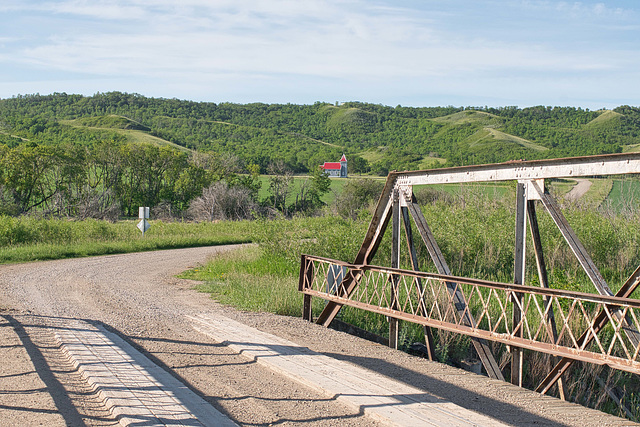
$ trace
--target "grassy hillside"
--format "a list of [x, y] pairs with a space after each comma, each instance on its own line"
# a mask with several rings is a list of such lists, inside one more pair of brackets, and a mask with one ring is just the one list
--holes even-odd
[[613, 110], [590, 111], [571, 107], [492, 108], [448, 107], [394, 107], [356, 102], [333, 105], [319, 102], [312, 105], [201, 103], [171, 99], [148, 98], [140, 95], [114, 92], [87, 96], [63, 94], [20, 96], [0, 101], [0, 143], [16, 145], [23, 139], [35, 144], [90, 143], [115, 138], [164, 144], [171, 143], [188, 149], [237, 156], [243, 164], [257, 164], [263, 174], [273, 161], [282, 161], [295, 173], [307, 173], [316, 165], [347, 155], [353, 172], [387, 175], [388, 171], [499, 162], [508, 160], [550, 158], [599, 154], [636, 150], [640, 147], [640, 109], [624, 105]]
[[546, 151], [549, 149], [546, 147], [541, 145], [516, 136], [507, 134], [496, 129], [490, 128], [485, 128], [485, 130], [489, 132], [489, 138], [495, 142], [499, 143], [500, 142], [513, 143], [522, 146], [522, 147], [536, 151]]
[[619, 113], [612, 110], [600, 110], [600, 114], [595, 118], [585, 125], [585, 127], [596, 127], [607, 123], [611, 121], [619, 121], [624, 115]]
[[465, 110], [467, 111], [462, 111], [448, 115], [431, 119], [433, 121], [438, 123], [459, 125], [469, 123], [487, 125], [499, 125], [503, 123], [503, 119], [493, 114], [482, 111], [472, 110]]
[[110, 130], [124, 137], [127, 142], [138, 143], [148, 143], [160, 146], [170, 146], [179, 150], [188, 152], [190, 150], [182, 146], [155, 136], [150, 134], [150, 128], [125, 117], [114, 115], [109, 115], [105, 116], [88, 117], [72, 120], [62, 120], [59, 122], [73, 127], [100, 130]]

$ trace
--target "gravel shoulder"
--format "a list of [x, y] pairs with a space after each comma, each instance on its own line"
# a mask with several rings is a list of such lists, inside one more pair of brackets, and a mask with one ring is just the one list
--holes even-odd
[[[77, 372], [65, 364], [51, 340], [50, 326], [59, 318], [76, 318], [103, 325], [123, 338], [240, 425], [375, 426], [377, 422], [350, 407], [247, 359], [229, 348], [194, 330], [187, 316], [219, 314], [333, 357], [367, 368], [417, 387], [469, 409], [493, 416], [511, 425], [570, 425], [579, 426], [628, 425], [632, 423], [575, 405], [561, 404], [557, 400], [447, 366], [421, 359], [339, 332], [308, 323], [301, 319], [262, 313], [241, 312], [218, 304], [206, 295], [193, 290], [193, 282], [177, 279], [175, 275], [233, 247], [207, 247], [0, 266], [0, 358], [11, 355], [12, 364], [0, 364], [0, 425], [16, 425], [11, 420], [31, 419], [28, 425], [111, 425], [115, 422], [81, 381]], [[33, 342], [56, 381], [48, 380], [28, 350], [28, 342]]]

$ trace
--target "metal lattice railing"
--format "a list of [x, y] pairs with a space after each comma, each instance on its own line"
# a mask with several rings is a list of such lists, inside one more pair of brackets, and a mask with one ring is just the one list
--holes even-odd
[[[302, 260], [299, 289], [304, 294], [386, 315], [391, 317], [470, 336], [499, 342], [509, 345], [592, 363], [608, 365], [613, 368], [640, 374], [640, 349], [637, 332], [640, 328], [640, 300], [494, 282], [366, 265], [355, 265], [319, 257], [303, 255]], [[514, 320], [513, 307], [519, 308], [522, 316]], [[345, 291], [355, 281], [356, 285], [349, 296]]]

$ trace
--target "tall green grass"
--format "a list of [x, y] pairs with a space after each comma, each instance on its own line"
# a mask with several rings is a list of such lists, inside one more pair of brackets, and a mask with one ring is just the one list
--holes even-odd
[[[513, 195], [490, 197], [484, 187], [475, 192], [466, 192], [453, 198], [449, 196], [436, 197], [421, 208], [454, 275], [506, 282], [513, 281], [514, 249], [515, 199]], [[252, 240], [259, 244], [259, 250], [243, 249], [251, 252], [251, 256], [244, 254], [233, 255], [213, 261], [207, 268], [218, 275], [223, 274], [248, 274], [254, 277], [287, 277], [291, 279], [289, 292], [295, 293], [301, 253], [306, 253], [350, 262], [354, 260], [368, 227], [368, 216], [361, 216], [354, 221], [331, 216], [311, 218], [295, 218], [291, 220], [257, 221]], [[621, 215], [573, 206], [564, 210], [565, 215], [613, 290], [615, 292], [640, 262], [640, 230], [637, 226], [640, 215]], [[550, 280], [553, 287], [588, 292], [596, 292], [549, 215], [539, 206], [538, 217]], [[390, 265], [391, 233], [387, 231], [372, 262], [378, 265]], [[421, 270], [435, 272], [435, 268], [414, 226], [414, 242], [418, 252]], [[539, 286], [533, 252], [530, 243], [527, 248], [528, 257], [527, 284]], [[401, 267], [410, 268], [408, 251], [402, 250]], [[299, 314], [301, 307], [278, 307], [277, 312], [293, 312]], [[251, 280], [234, 282], [233, 286], [253, 286]], [[198, 279], [208, 281], [207, 272], [199, 271]], [[370, 327], [379, 320], [366, 320]]]
[[137, 221], [124, 221], [113, 223], [97, 220], [74, 221], [51, 219], [41, 219], [26, 217], [15, 218], [6, 216], [0, 216], [0, 263], [8, 263], [120, 253], [200, 246], [250, 242], [255, 231], [256, 224], [251, 222], [187, 223], [165, 223], [161, 221], [151, 221], [151, 227], [143, 238], [136, 226]]

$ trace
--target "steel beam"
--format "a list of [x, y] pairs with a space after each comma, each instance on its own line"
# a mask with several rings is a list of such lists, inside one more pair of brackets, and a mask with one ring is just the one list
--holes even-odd
[[[534, 200], [528, 200], [527, 205], [527, 216], [529, 220], [530, 229], [532, 237], [532, 242], [535, 254], [539, 280], [541, 288], [549, 288], [548, 276], [544, 256], [541, 238], [538, 225], [536, 209]], [[554, 344], [558, 342], [558, 335], [553, 306], [550, 306], [551, 300], [545, 296], [543, 297], [544, 309], [547, 314], [547, 321]], [[557, 380], [559, 396], [562, 400], [566, 400], [566, 396], [564, 390], [564, 386], [561, 378]]]
[[310, 290], [305, 293], [323, 298], [329, 301], [337, 301], [343, 305], [347, 305], [391, 317], [395, 317], [410, 322], [437, 328], [447, 331], [464, 334], [476, 339], [491, 340], [508, 345], [515, 345], [522, 348], [537, 351], [567, 358], [610, 367], [640, 375], [640, 364], [619, 357], [585, 351], [574, 348], [539, 342], [512, 336], [508, 334], [498, 333], [472, 327], [462, 324], [439, 321], [421, 316], [401, 312], [385, 307], [376, 306], [356, 301], [346, 299], [326, 293]]
[[[527, 212], [526, 208], [527, 202], [525, 183], [519, 181], [517, 185], [516, 198], [515, 249], [514, 262], [514, 284], [520, 285], [524, 285], [525, 268], [526, 222]], [[522, 387], [523, 371], [523, 350], [515, 346], [511, 346], [511, 382], [516, 385]], [[513, 308], [512, 316], [513, 324], [513, 335], [522, 338], [523, 334], [522, 321], [522, 308], [524, 297], [522, 293], [514, 293], [512, 296]]]
[[575, 177], [605, 175], [613, 175], [635, 173], [640, 173], [640, 153], [619, 154], [530, 161], [515, 161], [497, 164], [468, 166], [416, 171], [393, 172], [389, 174], [389, 179], [397, 180], [398, 184], [402, 186], [437, 184], [519, 180], [533, 180], [563, 177]]
[[[405, 233], [413, 270], [419, 271], [419, 262], [415, 246], [413, 240], [413, 236], [410, 218], [408, 208], [405, 206], [401, 206], [401, 211], [405, 229]], [[429, 360], [435, 360], [435, 346], [431, 330], [428, 326], [424, 326], [425, 342]], [[422, 311], [426, 317], [427, 314], [427, 310], [424, 299], [421, 296], [419, 303]], [[422, 296], [423, 292], [422, 280], [419, 278], [415, 278], [419, 292]], [[404, 204], [406, 205], [406, 200]]]
[[[396, 187], [393, 192], [392, 225], [391, 267], [396, 269], [400, 267], [400, 209], [399, 192]], [[389, 348], [398, 349], [399, 327], [399, 322], [397, 318], [389, 318]], [[399, 307], [398, 300], [398, 289], [399, 277], [396, 275], [392, 275], [391, 278], [392, 283], [391, 288], [391, 304], [390, 308], [397, 311]]]

